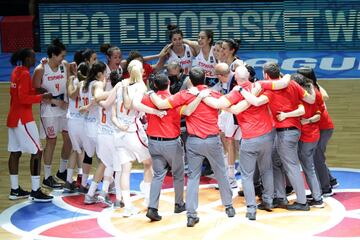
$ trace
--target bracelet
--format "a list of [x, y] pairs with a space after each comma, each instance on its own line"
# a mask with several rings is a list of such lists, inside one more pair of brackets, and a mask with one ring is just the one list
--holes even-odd
[[199, 91], [195, 96], [198, 97], [200, 93]]
[[242, 86], [241, 88], [240, 86], [238, 91], [241, 92], [243, 90]]
[[311, 119], [307, 120], [310, 122], [308, 123], [312, 123], [312, 120]]

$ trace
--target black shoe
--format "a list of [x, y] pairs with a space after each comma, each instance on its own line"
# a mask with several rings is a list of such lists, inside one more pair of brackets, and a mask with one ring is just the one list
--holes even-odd
[[273, 208], [286, 208], [288, 204], [288, 200], [285, 198], [286, 199], [280, 198], [274, 198], [273, 201]]
[[76, 181], [74, 181], [71, 183], [67, 181], [66, 181], [64, 186], [64, 190], [66, 190], [69, 192], [67, 193], [71, 193], [75, 192], [76, 186]]
[[152, 221], [159, 221], [163, 218], [158, 214], [158, 210], [154, 208], [148, 208], [146, 215], [146, 217], [147, 217]]
[[286, 194], [287, 196], [292, 194], [293, 192], [294, 194], [294, 190], [292, 186], [286, 186], [286, 190], [285, 188]]
[[257, 208], [261, 210], [265, 210], [270, 212], [270, 210], [271, 212], [273, 207], [272, 203], [268, 203], [263, 201], [261, 203], [257, 205]]
[[322, 192], [322, 196], [325, 197], [329, 197], [334, 195], [336, 194], [332, 191], [331, 187], [329, 190], [325, 191]]
[[30, 192], [24, 190], [19, 186], [18, 188], [14, 190], [15, 189], [11, 189], [9, 196], [10, 201], [11, 200], [14, 200], [26, 198], [30, 195]]
[[312, 194], [308, 194], [307, 196], [306, 194], [306, 199], [309, 200], [313, 200], [313, 198]]
[[183, 205], [181, 205], [177, 203], [176, 202], [174, 209], [174, 213], [180, 213], [186, 211], [186, 205], [184, 202]]
[[321, 199], [317, 201], [313, 199], [314, 200], [309, 201], [308, 204], [310, 207], [320, 208], [324, 208], [325, 206], [324, 202]]
[[31, 191], [31, 195], [30, 193], [29, 199], [35, 202], [51, 202], [53, 198], [53, 196], [51, 196], [44, 194], [41, 190], [41, 188], [40, 188], [36, 191]]
[[52, 176], [49, 176], [46, 180], [44, 177], [43, 181], [43, 185], [45, 185], [47, 187], [57, 189], [61, 189], [62, 187], [62, 185], [55, 180]]
[[310, 209], [309, 205], [307, 203], [303, 204], [301, 204], [296, 202], [290, 205], [287, 205], [287, 210], [294, 211], [309, 211]]
[[67, 178], [67, 170], [66, 170], [63, 172], [59, 172], [59, 169], [56, 174], [56, 177], [60, 179], [65, 182], [66, 182]]
[[256, 212], [247, 212], [246, 214], [246, 218], [248, 218], [250, 220], [256, 220]]
[[187, 227], [194, 227], [196, 223], [197, 224], [199, 222], [199, 218], [198, 217], [192, 218], [194, 217], [188, 217], [187, 220]]
[[330, 180], [330, 184], [332, 188], [336, 188], [341, 184], [338, 183], [336, 178]]
[[232, 207], [234, 206], [228, 206], [227, 208], [226, 206], [225, 212], [229, 218], [234, 217], [236, 213], [234, 208]]

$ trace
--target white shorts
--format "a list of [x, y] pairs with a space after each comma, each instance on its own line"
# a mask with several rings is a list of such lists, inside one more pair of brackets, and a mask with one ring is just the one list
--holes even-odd
[[80, 119], [68, 119], [68, 132], [72, 145], [73, 150], [81, 154], [84, 147], [84, 141], [85, 143], [87, 137], [84, 131], [84, 121]]
[[116, 149], [119, 159], [122, 164], [136, 160], [140, 163], [146, 160], [151, 158], [148, 148], [148, 139], [146, 134], [143, 128], [141, 128], [135, 132], [115, 132], [115, 139]]
[[39, 136], [38, 128], [37, 127], [35, 121], [30, 122], [23, 125], [19, 119], [18, 126], [14, 128], [8, 128], [8, 151], [11, 152], [17, 152], [22, 151], [20, 152], [25, 153], [36, 154], [37, 152], [42, 150], [40, 141]]
[[220, 115], [219, 114], [218, 125], [220, 130], [224, 133], [225, 137], [234, 139], [235, 140], [240, 140], [242, 136], [241, 130], [239, 126], [234, 124], [234, 119], [233, 114], [225, 111], [222, 111]]
[[114, 136], [109, 134], [99, 134], [99, 132], [97, 136], [96, 147], [96, 153], [98, 158], [103, 162], [106, 167], [110, 167], [114, 168], [114, 171], [119, 171], [121, 170], [121, 164], [119, 164], [120, 168], [120, 169], [114, 167], [117, 166], [116, 164], [116, 158], [118, 157], [115, 145]]
[[40, 117], [41, 126], [40, 127], [40, 135], [41, 139], [50, 138], [56, 138], [58, 133], [62, 132], [66, 132], [68, 131], [68, 127], [67, 120], [68, 120], [65, 115], [64, 116], [50, 117]]

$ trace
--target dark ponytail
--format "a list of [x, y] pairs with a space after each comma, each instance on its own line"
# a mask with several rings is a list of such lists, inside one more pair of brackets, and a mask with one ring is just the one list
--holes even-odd
[[10, 63], [14, 66], [20, 65], [24, 65], [25, 63], [26, 58], [31, 57], [33, 53], [33, 50], [29, 48], [24, 48], [22, 49], [21, 49], [12, 54], [11, 58], [10, 59]]
[[168, 26], [167, 24], [167, 29], [168, 29], [167, 33], [169, 37], [170, 42], [171, 41], [174, 34], [180, 34], [183, 38], [183, 33], [178, 27], [178, 26], [170, 24]]
[[84, 88], [85, 92], [87, 92], [89, 87], [90, 83], [95, 80], [98, 73], [101, 72], [101, 73], [105, 72], [106, 68], [106, 66], [103, 62], [99, 61], [99, 62], [94, 63], [90, 69], [86, 79], [86, 82]]
[[226, 39], [222, 42], [226, 42], [229, 46], [230, 51], [231, 50], [234, 49], [234, 51], [233, 55], [235, 56], [236, 52], [239, 50], [240, 46], [241, 40], [237, 39], [229, 38], [231, 39]]
[[317, 82], [317, 79], [314, 71], [313, 68], [309, 67], [302, 67], [298, 69], [297, 72], [298, 73], [310, 79], [316, 88], [319, 90], [320, 88]]

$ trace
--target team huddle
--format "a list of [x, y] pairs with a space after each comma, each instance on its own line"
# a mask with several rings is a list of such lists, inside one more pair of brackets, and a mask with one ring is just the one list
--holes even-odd
[[[233, 190], [239, 190], [236, 178], [235, 160], [238, 155], [242, 187], [239, 195], [244, 196], [247, 208], [245, 217], [255, 221], [257, 209], [270, 211], [274, 208], [285, 208], [289, 210], [309, 211], [311, 207], [324, 208], [323, 197], [334, 195], [331, 189], [337, 185], [336, 179], [332, 177], [325, 161], [325, 150], [334, 128], [324, 102], [329, 98], [325, 90], [318, 85], [313, 68], [301, 67], [292, 75], [282, 75], [278, 65], [272, 61], [263, 65], [263, 80], [258, 80], [253, 68], [236, 56], [241, 42], [235, 39], [227, 39], [214, 43], [212, 30], [200, 31], [198, 41], [184, 40], [182, 31], [175, 26], [169, 25], [169, 42], [158, 55], [142, 56], [138, 51], [131, 51], [126, 60], [122, 60], [122, 53], [119, 47], [103, 44], [100, 50], [106, 55], [107, 63], [98, 61], [96, 52], [91, 49], [79, 50], [71, 63], [65, 62], [66, 48], [58, 39], [54, 39], [47, 49], [48, 58], [42, 60], [31, 77], [29, 69], [35, 65], [35, 52], [30, 49], [22, 49], [12, 55], [11, 62], [15, 67], [12, 73], [10, 89], [11, 101], [7, 124], [9, 131], [9, 169], [11, 184], [10, 199], [28, 198], [41, 202], [51, 201], [53, 197], [43, 192], [40, 186], [40, 174], [41, 158], [45, 159], [43, 186], [52, 189], [62, 189], [70, 193], [77, 191], [84, 194], [84, 204], [94, 204], [100, 202], [115, 208], [124, 208], [123, 217], [129, 217], [140, 212], [132, 203], [130, 195], [130, 175], [133, 161], [138, 161], [144, 165], [144, 178], [140, 185], [147, 211], [146, 216], [152, 221], [159, 221], [163, 218], [158, 213], [160, 192], [167, 172], [171, 170], [175, 193], [174, 213], [187, 212], [187, 226], [192, 227], [200, 221], [197, 215], [199, 184], [204, 159], [208, 162], [218, 183], [221, 200], [228, 218], [236, 215], [233, 205]], [[18, 166], [22, 151], [31, 154], [31, 192], [23, 190], [18, 184]], [[63, 137], [60, 165], [55, 178], [52, 174], [52, 162], [58, 133]], [[40, 135], [32, 114], [32, 104], [40, 103]], [[286, 191], [290, 187], [296, 192], [296, 201], [289, 205]], [[99, 160], [90, 185], [88, 180], [94, 156]], [[306, 196], [301, 167], [312, 194]], [[185, 200], [184, 191], [185, 166], [188, 179]], [[116, 199], [113, 203], [109, 197], [110, 191], [115, 191]], [[72, 180], [77, 166], [79, 182]], [[47, 140], [43, 151], [40, 145], [40, 138]], [[146, 62], [157, 58], [157, 63], [152, 65]], [[99, 182], [102, 182], [101, 191], [97, 191]], [[256, 195], [260, 197], [261, 203], [257, 204]]]

